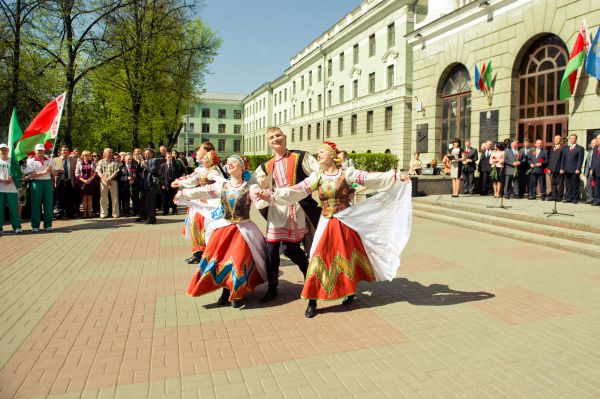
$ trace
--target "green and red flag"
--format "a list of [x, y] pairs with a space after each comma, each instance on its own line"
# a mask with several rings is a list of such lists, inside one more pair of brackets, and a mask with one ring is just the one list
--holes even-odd
[[483, 86], [488, 93], [492, 87], [492, 60], [490, 60], [482, 73], [481, 78], [480, 78], [483, 82]]
[[21, 183], [22, 175], [18, 160], [14, 152], [15, 143], [21, 138], [22, 132], [17, 119], [16, 108], [13, 108], [12, 116], [9, 125], [8, 136], [8, 140], [10, 163], [10, 168], [11, 176], [17, 188], [19, 187]]
[[481, 70], [481, 74], [479, 77], [478, 83], [479, 85], [480, 90], [484, 92], [485, 94], [486, 90], [485, 83], [483, 79], [484, 73], [485, 75], [486, 66], [485, 61], [484, 63]]
[[564, 72], [560, 85], [560, 90], [559, 94], [560, 100], [568, 100], [574, 93], [578, 69], [583, 65], [586, 55], [585, 48], [589, 43], [587, 29], [584, 23], [580, 28], [572, 51]]
[[45, 106], [39, 114], [35, 117], [16, 144], [14, 149], [17, 160], [21, 160], [34, 153], [34, 148], [36, 144], [44, 144], [47, 151], [53, 147], [51, 140], [56, 139], [59, 128], [66, 93], [63, 93]]

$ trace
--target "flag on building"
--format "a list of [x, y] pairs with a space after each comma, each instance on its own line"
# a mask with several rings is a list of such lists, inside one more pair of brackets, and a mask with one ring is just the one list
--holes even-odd
[[16, 111], [16, 108], [13, 108], [12, 116], [9, 124], [8, 137], [8, 141], [10, 162], [10, 166], [11, 176], [17, 188], [21, 185], [22, 174], [17, 157], [14, 152], [15, 143], [22, 137], [22, 132], [18, 123]]
[[481, 91], [481, 88], [479, 84], [480, 74], [479, 70], [476, 64], [475, 65], [475, 85], [477, 90], [480, 91]]
[[486, 91], [490, 91], [491, 88], [492, 90], [492, 61], [490, 60], [485, 68], [485, 71], [482, 72], [482, 75], [480, 79], [483, 81], [484, 86], [486, 89]]
[[586, 64], [585, 68], [588, 74], [595, 77], [596, 79], [600, 80], [600, 57], [598, 53], [599, 49], [598, 43], [600, 36], [600, 28], [599, 28], [591, 44], [587, 57]]
[[485, 74], [486, 66], [485, 61], [481, 70], [481, 74], [478, 80], [478, 83], [481, 91], [486, 92], [486, 89], [485, 84], [483, 80], [483, 75]]
[[18, 160], [24, 159], [30, 154], [34, 154], [34, 148], [36, 144], [44, 144], [47, 150], [53, 147], [51, 140], [55, 139], [57, 135], [60, 123], [66, 93], [63, 93], [45, 106], [42, 110], [33, 120], [20, 138], [16, 143], [15, 148], [15, 155]]
[[563, 76], [561, 81], [559, 94], [560, 100], [568, 100], [574, 93], [578, 69], [583, 65], [586, 53], [584, 49], [586, 44], [587, 32], [584, 24], [582, 24], [579, 31], [572, 51]]

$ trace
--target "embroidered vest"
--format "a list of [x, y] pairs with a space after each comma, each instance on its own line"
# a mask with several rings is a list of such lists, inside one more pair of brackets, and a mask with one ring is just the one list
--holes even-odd
[[[291, 186], [297, 184], [309, 176], [303, 171], [302, 164], [307, 152], [298, 150], [289, 150], [285, 160], [286, 164], [286, 171], [288, 184]], [[274, 157], [260, 165], [264, 173], [272, 176], [275, 162], [275, 157]], [[275, 183], [273, 180], [273, 187], [275, 187]]]
[[352, 205], [355, 193], [355, 189], [346, 182], [346, 171], [343, 169], [339, 176], [335, 179], [324, 178], [322, 174], [320, 178], [318, 190], [319, 197], [322, 203], [322, 210], [321, 214], [325, 217], [330, 218], [336, 213], [341, 211]]
[[221, 204], [223, 208], [223, 214], [222, 218], [226, 219], [234, 223], [244, 220], [250, 219], [250, 213], [251, 199], [249, 190], [247, 184], [239, 190], [228, 190], [226, 185], [224, 185], [221, 194]]

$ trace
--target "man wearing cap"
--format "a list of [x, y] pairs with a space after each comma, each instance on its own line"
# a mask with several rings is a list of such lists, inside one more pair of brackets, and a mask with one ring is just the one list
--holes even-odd
[[12, 177], [11, 162], [8, 156], [9, 150], [9, 146], [3, 143], [0, 146], [0, 234], [3, 230], [4, 220], [4, 214], [5, 204], [8, 205], [11, 224], [15, 234], [21, 233], [21, 222], [18, 210], [18, 203], [17, 188]]
[[44, 144], [37, 144], [35, 147], [35, 155], [27, 160], [26, 172], [31, 180], [31, 220], [32, 232], [37, 233], [39, 231], [41, 216], [41, 210], [43, 205], [43, 216], [44, 228], [49, 233], [52, 229], [52, 215], [53, 201], [52, 176], [54, 173], [50, 159], [45, 156], [45, 149]]

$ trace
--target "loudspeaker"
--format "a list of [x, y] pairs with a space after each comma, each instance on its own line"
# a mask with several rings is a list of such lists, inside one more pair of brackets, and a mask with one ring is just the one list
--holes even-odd
[[422, 169], [422, 175], [434, 175], [434, 168], [428, 167]]

